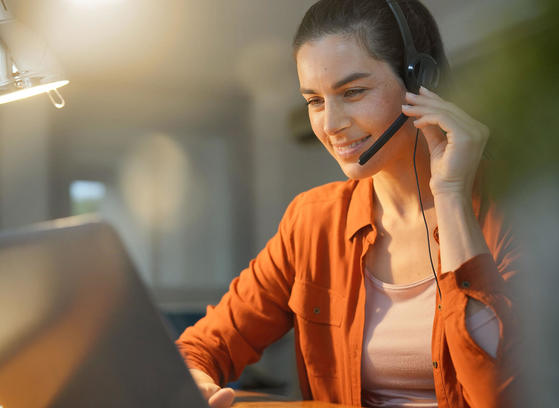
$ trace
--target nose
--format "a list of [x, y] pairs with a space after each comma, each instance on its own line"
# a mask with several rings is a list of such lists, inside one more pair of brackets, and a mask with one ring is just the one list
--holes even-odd
[[328, 135], [335, 135], [339, 133], [343, 130], [349, 127], [351, 123], [349, 117], [346, 113], [343, 108], [335, 104], [327, 103], [325, 104], [324, 115], [323, 128], [324, 132]]

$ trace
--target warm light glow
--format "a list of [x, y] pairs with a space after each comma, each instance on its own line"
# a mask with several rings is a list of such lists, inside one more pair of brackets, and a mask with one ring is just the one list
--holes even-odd
[[123, 2], [125, 0], [67, 0], [73, 3], [82, 6], [88, 6], [86, 7], [97, 6], [107, 4], [115, 4]]
[[0, 95], [0, 104], [2, 104], [26, 98], [50, 91], [56, 89], [65, 85], [69, 83], [68, 79], [67, 80], [59, 81], [23, 89], [9, 93], [10, 94]]
[[184, 199], [190, 183], [191, 171], [189, 165], [188, 158], [179, 143], [169, 136], [164, 134], [153, 134], [138, 143], [128, 154], [123, 163], [120, 180], [125, 200], [133, 214], [141, 224], [154, 228], [166, 229], [176, 226], [178, 214], [186, 210]]
[[[12, 267], [9, 272], [3, 274], [2, 281], [3, 289], [0, 298], [0, 307], [3, 311], [10, 310], [12, 313], [3, 313], [2, 328], [0, 332], [0, 360], [4, 359], [12, 346], [22, 341], [26, 334], [40, 326], [42, 321], [52, 313], [55, 304], [54, 299], [54, 285], [55, 281], [51, 281], [45, 271], [50, 271], [53, 266], [48, 253], [44, 250], [33, 250], [25, 248], [15, 248], [2, 260], [8, 264], [18, 262], [17, 268]], [[21, 292], [30, 297], [24, 302], [19, 302]], [[15, 273], [23, 270], [27, 273]], [[32, 254], [34, 256], [26, 256]]]

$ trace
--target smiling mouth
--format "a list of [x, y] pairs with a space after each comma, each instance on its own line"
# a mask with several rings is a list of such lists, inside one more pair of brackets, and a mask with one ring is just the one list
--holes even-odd
[[344, 156], [352, 155], [359, 151], [365, 142], [369, 140], [371, 137], [371, 135], [369, 135], [364, 138], [356, 141], [348, 145], [342, 146], [333, 146], [336, 152], [341, 155]]

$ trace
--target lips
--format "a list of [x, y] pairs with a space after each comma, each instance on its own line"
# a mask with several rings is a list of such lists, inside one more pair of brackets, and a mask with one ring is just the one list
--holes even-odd
[[333, 148], [338, 155], [345, 158], [346, 157], [354, 156], [356, 153], [360, 152], [366, 143], [371, 137], [369, 134], [368, 136], [345, 145], [332, 145]]

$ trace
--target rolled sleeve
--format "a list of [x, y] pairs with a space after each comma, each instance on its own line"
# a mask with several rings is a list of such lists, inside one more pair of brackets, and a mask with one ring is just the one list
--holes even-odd
[[[452, 361], [455, 367], [458, 382], [462, 385], [464, 397], [472, 407], [486, 407], [505, 406], [501, 403], [508, 398], [508, 392], [516, 375], [510, 361], [514, 359], [513, 351], [513, 341], [518, 338], [515, 334], [516, 322], [507, 283], [500, 271], [492, 255], [482, 254], [469, 259], [455, 271], [443, 274], [439, 279], [442, 295], [440, 302], [444, 323], [444, 332]], [[496, 359], [490, 355], [473, 340], [466, 326], [466, 307], [470, 297], [487, 305], [495, 314], [499, 322], [499, 342]]]
[[198, 368], [212, 377], [216, 383], [222, 385], [239, 377], [245, 366], [259, 360], [264, 348], [284, 335], [293, 325], [292, 313], [288, 306], [288, 300], [294, 278], [291, 249], [291, 228], [293, 217], [293, 202], [286, 212], [277, 232], [267, 245], [240, 275], [232, 281], [228, 290], [216, 307], [208, 306], [206, 316], [193, 326], [186, 329], [176, 342], [177, 347], [190, 368]]

